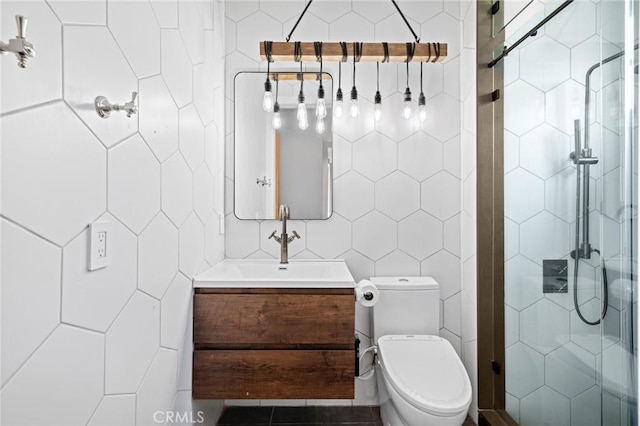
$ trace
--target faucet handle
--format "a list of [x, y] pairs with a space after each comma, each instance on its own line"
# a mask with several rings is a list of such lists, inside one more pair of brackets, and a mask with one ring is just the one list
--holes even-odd
[[16, 15], [16, 20], [18, 31], [18, 38], [22, 39], [26, 38], [26, 33], [28, 21], [28, 19], [22, 15]]
[[132, 98], [127, 109], [127, 117], [131, 118], [130, 117], [138, 112], [138, 108], [135, 103], [135, 101], [138, 95], [138, 93], [134, 91], [133, 93], [132, 91]]
[[270, 235], [268, 238], [269, 239], [274, 239], [272, 238], [276, 237], [277, 233], [277, 230], [274, 230]]
[[295, 238], [299, 239], [301, 238], [300, 235], [296, 232], [298, 231], [293, 230], [292, 233]]

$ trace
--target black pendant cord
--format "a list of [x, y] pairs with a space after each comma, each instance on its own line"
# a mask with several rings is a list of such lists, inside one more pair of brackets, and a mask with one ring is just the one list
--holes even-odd
[[424, 63], [420, 62], [420, 93], [423, 93], [423, 64]]
[[338, 89], [341, 89], [341, 62], [338, 62], [339, 68], [339, 80]]
[[379, 92], [379, 62], [376, 63], [377, 71], [377, 92]]
[[407, 82], [406, 87], [409, 88], [409, 62], [407, 62], [406, 65], [406, 84]]
[[315, 41], [317, 42], [314, 42], [314, 47], [316, 58], [316, 60], [320, 63], [320, 67], [319, 80], [320, 80], [319, 87], [321, 91], [323, 88], [323, 68], [322, 47], [323, 43], [319, 41]]
[[[416, 43], [420, 43], [420, 38], [413, 29], [409, 22], [395, 0], [391, 0], [397, 11], [412, 34]], [[302, 12], [295, 23], [293, 27], [285, 39], [287, 43], [289, 42], [294, 32], [313, 1], [314, 0], [309, 0]]]

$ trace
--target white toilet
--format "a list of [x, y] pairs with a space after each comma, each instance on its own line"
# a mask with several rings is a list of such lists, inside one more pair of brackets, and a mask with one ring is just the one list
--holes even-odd
[[385, 426], [460, 426], [465, 420], [472, 396], [471, 384], [465, 369], [455, 350], [448, 341], [439, 337], [439, 285], [432, 277], [375, 277], [370, 279], [380, 291], [379, 301], [373, 307], [373, 336], [377, 346], [378, 359], [376, 369], [382, 421]]

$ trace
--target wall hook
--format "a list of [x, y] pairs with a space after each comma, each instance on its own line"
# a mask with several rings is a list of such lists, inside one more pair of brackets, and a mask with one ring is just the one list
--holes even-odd
[[28, 19], [21, 15], [16, 15], [16, 22], [18, 31], [18, 35], [14, 39], [10, 39], [8, 43], [0, 42], [0, 55], [4, 55], [10, 53], [14, 53], [18, 59], [18, 66], [25, 69], [28, 58], [35, 57], [35, 50], [32, 44], [26, 40], [26, 34]]
[[135, 103], [138, 93], [136, 92], [132, 92], [132, 97], [131, 101], [126, 103], [122, 105], [110, 103], [106, 97], [100, 96], [96, 97], [95, 102], [95, 106], [97, 114], [102, 118], [109, 118], [112, 111], [126, 111], [127, 115], [129, 118], [134, 114], [138, 113], [138, 108]]

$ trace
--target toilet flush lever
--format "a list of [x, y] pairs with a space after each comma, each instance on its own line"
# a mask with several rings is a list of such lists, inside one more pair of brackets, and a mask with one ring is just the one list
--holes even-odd
[[18, 66], [25, 69], [28, 58], [35, 57], [35, 48], [30, 42], [26, 40], [26, 34], [28, 19], [21, 15], [15, 15], [18, 33], [15, 39], [10, 39], [8, 43], [0, 42], [0, 55], [4, 55], [10, 53], [14, 53], [18, 59]]

